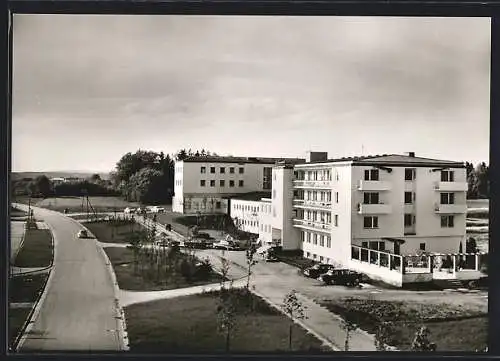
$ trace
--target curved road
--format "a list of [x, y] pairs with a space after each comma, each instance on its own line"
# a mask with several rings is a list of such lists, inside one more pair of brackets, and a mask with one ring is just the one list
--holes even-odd
[[[114, 286], [104, 260], [94, 239], [78, 239], [76, 234], [83, 227], [75, 221], [59, 213], [36, 207], [32, 207], [36, 218], [43, 220], [52, 230], [56, 247], [54, 265], [46, 290], [44, 297], [39, 305], [40, 308], [26, 334], [21, 340], [18, 348], [18, 352], [37, 351], [119, 351], [123, 349], [119, 331], [119, 320], [115, 317], [117, 313], [115, 301]], [[20, 204], [15, 204], [18, 208], [27, 210], [27, 206]]]

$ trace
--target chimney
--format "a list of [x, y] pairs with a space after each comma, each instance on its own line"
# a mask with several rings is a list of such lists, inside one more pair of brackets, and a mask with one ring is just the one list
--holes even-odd
[[404, 155], [407, 155], [409, 157], [415, 157], [415, 152], [408, 152]]
[[328, 153], [326, 152], [318, 152], [308, 151], [306, 155], [306, 162], [308, 163], [312, 162], [325, 161], [328, 159]]

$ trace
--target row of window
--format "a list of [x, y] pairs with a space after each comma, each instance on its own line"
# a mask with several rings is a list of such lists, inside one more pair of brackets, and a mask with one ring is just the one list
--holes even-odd
[[[331, 181], [332, 179], [332, 174], [330, 170], [316, 170], [312, 171], [299, 171], [295, 172], [295, 177], [297, 180], [318, 181], [316, 180], [323, 181]], [[339, 178], [339, 174], [336, 170], [335, 177], [335, 178], [338, 182]]]
[[321, 256], [319, 256], [310, 252], [305, 252], [305, 257], [311, 259], [315, 260], [319, 260], [320, 263], [324, 263], [329, 264], [330, 262], [330, 258]]
[[[379, 228], [378, 216], [365, 216], [363, 219], [363, 224], [364, 228]], [[454, 215], [446, 215], [441, 217], [441, 228], [454, 228]], [[415, 216], [412, 214], [405, 214], [404, 219], [405, 227], [413, 226], [416, 220]]]
[[[207, 183], [206, 180], [200, 180], [200, 185], [201, 187], [205, 187]], [[216, 180], [210, 180], [210, 187], [215, 187], [216, 185]], [[219, 180], [219, 186], [221, 187], [225, 187], [225, 180]], [[233, 180], [229, 180], [229, 187], [235, 187], [235, 181]], [[243, 180], [239, 180], [238, 183], [238, 187], [242, 187], [244, 186], [244, 182]]]
[[[331, 217], [331, 213], [329, 212], [315, 211], [305, 210], [299, 217], [303, 216], [304, 221], [305, 220], [322, 223], [329, 224], [331, 224], [332, 219]], [[339, 219], [338, 215], [334, 215], [334, 226], [338, 228]]]
[[[307, 201], [314, 201], [331, 202], [332, 200], [332, 193], [328, 191], [304, 191], [300, 190], [297, 194], [298, 199], [303, 199]], [[335, 203], [339, 203], [339, 193], [335, 191]]]
[[[380, 199], [378, 192], [364, 192], [363, 197], [363, 204], [379, 204]], [[440, 193], [440, 204], [454, 204], [455, 198], [455, 194], [448, 192]], [[414, 192], [404, 192], [404, 204], [413, 204], [416, 196]]]
[[[207, 167], [203, 166], [201, 166], [200, 169], [200, 173], [205, 174], [207, 170]], [[219, 167], [219, 170], [220, 174], [225, 174], [226, 172], [226, 167]], [[210, 172], [211, 174], [215, 174], [216, 172], [216, 167], [210, 167]], [[235, 172], [235, 167], [229, 167], [229, 172], [230, 174], [234, 174]], [[243, 167], [239, 167], [238, 169], [238, 173], [240, 174], [244, 174], [244, 169]]]
[[259, 222], [257, 221], [244, 219], [240, 222], [244, 225], [253, 227], [257, 227], [259, 226]]
[[258, 206], [254, 206], [242, 204], [235, 204], [233, 209], [245, 211], [250, 211], [256, 213], [258, 212], [259, 208]]
[[324, 247], [331, 248], [331, 240], [330, 236], [318, 234], [310, 232], [301, 232], [301, 240], [302, 242], [311, 243], [314, 245], [318, 245], [319, 243], [319, 246]]
[[267, 233], [271, 232], [271, 225], [267, 224], [266, 225], [262, 224], [260, 226], [260, 230]]

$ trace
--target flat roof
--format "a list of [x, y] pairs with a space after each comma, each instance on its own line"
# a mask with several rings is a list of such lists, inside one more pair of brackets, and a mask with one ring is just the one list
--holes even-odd
[[296, 164], [305, 163], [305, 159], [299, 158], [290, 158], [268, 157], [247, 157], [225, 156], [192, 156], [184, 159], [183, 162], [196, 163], [225, 163], [248, 164], [274, 164], [282, 162], [290, 164]]
[[262, 198], [270, 198], [271, 196], [271, 192], [251, 192], [249, 193], [245, 193], [228, 196], [227, 198], [234, 200], [251, 201], [261, 201]]

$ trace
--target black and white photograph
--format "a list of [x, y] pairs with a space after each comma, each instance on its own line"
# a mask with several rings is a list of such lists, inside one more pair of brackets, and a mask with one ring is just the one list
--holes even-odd
[[10, 211], [10, 259], [8, 281], [8, 343], [10, 353], [116, 352], [122, 354], [167, 354], [332, 353], [341, 351], [488, 352], [488, 299], [491, 18], [481, 17], [162, 15], [14, 14], [12, 20], [12, 59]]

